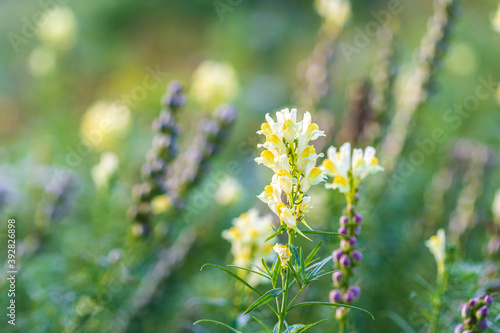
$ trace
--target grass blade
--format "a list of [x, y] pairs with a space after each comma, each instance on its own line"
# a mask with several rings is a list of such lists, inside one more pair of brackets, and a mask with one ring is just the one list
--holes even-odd
[[211, 323], [217, 325], [222, 326], [232, 331], [232, 332], [239, 333], [243, 333], [235, 329], [224, 323], [213, 320], [203, 319], [204, 320], [199, 320], [194, 323], [193, 324], [193, 325], [197, 325], [197, 324], [205, 322], [207, 323]]

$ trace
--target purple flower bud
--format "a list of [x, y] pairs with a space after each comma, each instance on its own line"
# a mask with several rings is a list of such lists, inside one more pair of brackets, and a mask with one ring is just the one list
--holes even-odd
[[350, 292], [349, 289], [344, 295], [343, 299], [345, 303], [351, 303], [353, 302], [355, 298], [355, 297], [351, 290]]
[[351, 204], [348, 208], [348, 211], [354, 211], [355, 207], [352, 205]]
[[473, 325], [474, 321], [474, 319], [470, 317], [468, 317], [464, 322], [466, 326], [470, 326]]
[[476, 327], [480, 329], [484, 329], [488, 328], [489, 324], [488, 324], [487, 320], [480, 320], [476, 325]]
[[355, 234], [359, 235], [361, 232], [361, 225], [357, 225], [354, 230]]
[[489, 310], [487, 306], [483, 306], [478, 310], [476, 312], [476, 316], [478, 319], [482, 319], [487, 317], [489, 314]]
[[359, 262], [361, 261], [363, 257], [362, 253], [356, 250], [352, 252], [352, 258], [355, 262]]
[[339, 320], [343, 319], [346, 315], [348, 313], [348, 309], [344, 307], [338, 307], [336, 311], [336, 319]]
[[455, 327], [454, 332], [455, 333], [462, 333], [463, 329], [465, 328], [464, 324], [459, 324]]
[[354, 197], [355, 201], [358, 201], [359, 199], [359, 193], [356, 193]]
[[339, 262], [342, 267], [347, 268], [351, 266], [351, 262], [350, 258], [346, 255], [345, 254], [340, 257]]
[[332, 290], [329, 294], [329, 299], [331, 303], [336, 303], [340, 302], [342, 298], [342, 294], [340, 290], [334, 289], [336, 290]]
[[334, 285], [338, 287], [343, 276], [343, 273], [341, 271], [337, 271], [332, 274], [332, 278]]
[[342, 228], [341, 226], [338, 230], [338, 233], [347, 235], [347, 228], [342, 226]]
[[339, 222], [341, 226], [345, 226], [347, 225], [349, 221], [348, 216], [344, 215], [340, 217]]
[[474, 299], [470, 299], [469, 302], [470, 307], [473, 308], [476, 306], [477, 306], [478, 302], [478, 299], [476, 298], [472, 298]]
[[353, 294], [355, 298], [358, 298], [360, 296], [361, 290], [359, 286], [352, 286], [350, 287], [349, 288], [349, 289]]
[[348, 250], [350, 245], [349, 246], [349, 242], [344, 239], [343, 238], [340, 242], [340, 248], [344, 250]]
[[462, 307], [461, 312], [462, 318], [464, 318], [464, 319], [468, 317], [469, 316], [471, 311], [469, 303], [465, 303]]
[[482, 300], [489, 308], [492, 305], [493, 301], [492, 297], [489, 295], [485, 295]]
[[471, 330], [467, 330], [463, 331], [463, 333], [473, 333], [473, 331]]
[[362, 215], [358, 213], [356, 213], [355, 215], [354, 213], [353, 220], [356, 223], [361, 223], [362, 221]]
[[338, 249], [334, 251], [333, 251], [332, 255], [333, 259], [335, 262], [339, 262], [339, 261], [343, 254], [342, 250]]
[[350, 246], [355, 246], [357, 242], [357, 241], [356, 237], [352, 236], [346, 240], [348, 241], [348, 242]]

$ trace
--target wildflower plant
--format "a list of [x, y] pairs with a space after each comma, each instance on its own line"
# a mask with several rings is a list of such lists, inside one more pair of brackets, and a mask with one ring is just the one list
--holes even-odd
[[[363, 257], [361, 252], [356, 248], [357, 240], [361, 232], [362, 215], [356, 212], [356, 205], [359, 199], [359, 189], [361, 181], [368, 176], [383, 171], [375, 155], [375, 149], [369, 146], [365, 150], [359, 149], [351, 150], [351, 143], [344, 143], [339, 150], [332, 146], [328, 149], [327, 157], [322, 163], [322, 172], [332, 178], [331, 183], [326, 183], [325, 188], [336, 189], [345, 195], [346, 205], [345, 214], [341, 216], [339, 220], [340, 224], [339, 233], [348, 236], [340, 241], [340, 248], [335, 250], [332, 255], [335, 266], [339, 270], [331, 274], [335, 289], [330, 292], [329, 297], [331, 303], [337, 303], [350, 304], [360, 296], [361, 288], [351, 283], [356, 267], [361, 261]], [[343, 306], [336, 309], [336, 317], [339, 322], [341, 333], [346, 331], [348, 307]]]
[[[255, 161], [259, 164], [263, 164], [274, 172], [271, 182], [257, 198], [267, 204], [273, 213], [279, 217], [280, 225], [278, 229], [267, 237], [266, 242], [284, 233], [287, 237], [286, 245], [277, 243], [272, 248], [278, 255], [272, 266], [268, 266], [263, 257], [261, 261], [262, 267], [254, 264], [254, 269], [237, 266], [233, 267], [258, 275], [270, 282], [272, 288], [264, 292], [259, 291], [246, 280], [223, 267], [211, 264], [206, 264], [225, 272], [256, 293], [260, 297], [245, 310], [244, 315], [263, 306], [269, 307], [276, 316], [277, 322], [272, 329], [261, 320], [253, 317], [259, 323], [269, 332], [286, 333], [303, 332], [323, 321], [321, 320], [314, 323], [288, 325], [287, 316], [291, 311], [304, 306], [314, 305], [341, 306], [367, 311], [348, 305], [326, 302], [295, 302], [310, 283], [324, 276], [330, 275], [334, 272], [324, 272], [323, 267], [332, 259], [331, 255], [321, 260], [314, 257], [323, 243], [319, 242], [306, 257], [303, 249], [294, 245], [294, 240], [299, 236], [309, 239], [305, 234], [320, 234], [341, 235], [337, 233], [312, 230], [306, 221], [306, 215], [312, 207], [311, 198], [307, 193], [311, 186], [324, 182], [326, 177], [316, 163], [323, 154], [317, 154], [314, 147], [308, 143], [324, 135], [317, 124], [313, 123], [309, 111], [304, 114], [303, 120], [297, 122], [297, 109], [284, 109], [276, 113], [276, 121], [268, 115], [258, 134], [265, 135], [266, 142], [257, 146], [265, 149]], [[235, 332], [240, 332], [221, 322], [210, 320], [201, 320], [196, 323], [207, 322], [223, 326]], [[301, 230], [302, 224], [309, 230]], [[294, 291], [293, 285], [297, 286], [298, 290]]]

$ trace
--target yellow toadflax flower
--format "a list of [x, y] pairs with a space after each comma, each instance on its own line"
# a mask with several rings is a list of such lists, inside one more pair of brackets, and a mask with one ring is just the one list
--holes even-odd
[[118, 170], [119, 164], [119, 159], [114, 153], [110, 152], [106, 152], [101, 155], [100, 162], [92, 168], [91, 173], [92, 178], [95, 184], [98, 189], [107, 189], [111, 183], [112, 179], [116, 174]]
[[117, 103], [110, 103], [103, 101], [98, 101], [89, 108], [83, 115], [80, 127], [80, 134], [86, 145], [96, 150], [101, 150], [115, 147], [123, 137], [130, 125], [130, 111], [128, 107], [123, 104]]
[[212, 107], [230, 102], [234, 98], [235, 98], [239, 90], [239, 86], [235, 69], [230, 65], [226, 63], [221, 63], [209, 60], [207, 60], [200, 64], [193, 74], [193, 82], [191, 88], [191, 92], [194, 98], [201, 104], [205, 106]]
[[[250, 268], [252, 263], [261, 267], [261, 258], [264, 258], [265, 260], [272, 259], [274, 255], [270, 244], [265, 242], [266, 238], [273, 232], [273, 220], [271, 215], [259, 216], [258, 210], [254, 208], [243, 214], [233, 220], [233, 226], [222, 233], [223, 238], [231, 242], [231, 252], [234, 258], [234, 264], [243, 267]], [[260, 282], [259, 276], [251, 274], [248, 278], [255, 279], [251, 282]]]
[[322, 16], [325, 22], [325, 29], [330, 33], [337, 33], [343, 28], [345, 23], [349, 17], [351, 12], [351, 6], [349, 0], [316, 0], [315, 3], [317, 12]]
[[273, 249], [278, 255], [280, 259], [282, 268], [286, 268], [287, 266], [287, 264], [291, 256], [291, 253], [287, 245], [281, 245], [277, 243], [277, 244], [274, 245]]
[[[276, 113], [276, 121], [266, 114], [266, 121], [257, 133], [266, 136], [266, 142], [257, 146], [265, 148], [260, 157], [254, 159], [258, 164], [262, 164], [274, 171], [271, 184], [257, 197], [262, 201], [274, 212], [287, 227], [301, 233], [297, 226], [297, 222], [302, 222], [307, 226], [305, 215], [310, 207], [310, 198], [304, 195], [310, 187], [324, 181], [326, 177], [316, 165], [317, 158], [324, 156], [316, 153], [315, 149], [309, 142], [315, 140], [320, 136], [324, 136], [324, 132], [319, 130], [319, 126], [313, 123], [309, 112], [305, 113], [302, 121], [297, 121], [297, 109], [284, 109]], [[308, 198], [303, 201], [298, 199]]]
[[352, 190], [351, 186], [357, 187], [361, 180], [372, 174], [375, 174], [384, 170], [379, 164], [378, 160], [375, 156], [376, 151], [375, 148], [368, 146], [364, 151], [361, 149], [354, 149], [351, 157], [351, 147], [350, 143], [344, 143], [340, 148], [338, 152], [336, 148], [332, 146], [328, 149], [327, 157], [322, 164], [322, 171], [327, 175], [333, 178], [332, 184], [325, 184], [326, 188], [338, 189], [341, 193], [347, 193]]
[[436, 235], [432, 236], [430, 239], [425, 242], [425, 244], [429, 249], [435, 258], [437, 264], [438, 272], [438, 276], [442, 276], [444, 272], [446, 255], [446, 238], [444, 229], [439, 229]]

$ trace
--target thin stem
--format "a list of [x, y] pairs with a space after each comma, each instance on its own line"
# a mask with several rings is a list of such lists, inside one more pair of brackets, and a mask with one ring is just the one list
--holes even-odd
[[346, 326], [345, 319], [343, 319], [339, 321], [340, 325], [340, 329], [339, 333], [345, 333], [346, 331]]
[[437, 278], [439, 279], [438, 286], [438, 292], [434, 300], [433, 314], [432, 316], [430, 333], [435, 333], [438, 331], [438, 327], [439, 321], [442, 305], [442, 299], [446, 291], [447, 287], [448, 274], [446, 272], [441, 276]]

